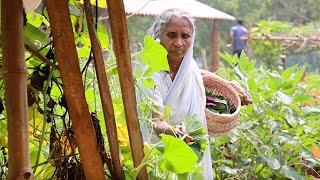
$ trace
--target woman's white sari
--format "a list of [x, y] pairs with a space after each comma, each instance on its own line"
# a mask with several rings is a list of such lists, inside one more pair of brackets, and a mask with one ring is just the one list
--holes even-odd
[[[171, 110], [171, 114], [168, 120], [171, 125], [175, 125], [180, 124], [184, 119], [193, 115], [196, 115], [202, 119], [207, 131], [207, 124], [205, 118], [205, 92], [201, 74], [199, 69], [196, 63], [193, 58], [193, 51], [194, 39], [195, 35], [193, 34], [192, 44], [183, 59], [179, 69], [173, 81], [171, 79], [168, 73], [164, 71], [162, 71], [153, 75], [153, 78], [155, 82], [155, 87], [152, 89], [146, 89], [145, 92], [149, 98], [153, 99], [156, 105], [160, 107], [168, 106]], [[205, 180], [209, 180], [213, 179], [212, 174], [212, 169], [210, 151], [209, 145], [208, 144], [205, 154], [201, 163], [204, 169], [203, 173]], [[161, 140], [156, 136], [154, 132], [150, 133], [146, 124], [142, 124], [141, 129], [145, 142], [150, 140], [153, 144]]]

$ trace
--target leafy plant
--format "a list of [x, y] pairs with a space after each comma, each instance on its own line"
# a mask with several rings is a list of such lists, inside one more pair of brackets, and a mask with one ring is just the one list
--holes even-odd
[[[264, 66], [254, 69], [255, 61], [251, 61], [243, 55], [239, 59], [226, 54], [219, 55], [231, 64], [233, 68], [226, 68], [223, 73], [232, 80], [237, 80], [251, 94], [254, 104], [242, 108], [238, 127], [230, 133], [212, 141], [212, 153], [213, 165], [215, 168], [215, 175], [217, 179], [236, 178], [243, 178], [250, 179], [255, 178], [288, 179], [310, 179], [309, 171], [311, 171], [319, 177], [319, 172], [320, 161], [311, 154], [311, 145], [319, 140], [319, 110], [318, 97], [312, 98], [310, 93], [318, 89], [320, 81], [315, 79], [311, 81], [303, 79], [305, 69], [294, 66], [282, 71], [267, 70]], [[311, 106], [306, 103], [315, 102]]]

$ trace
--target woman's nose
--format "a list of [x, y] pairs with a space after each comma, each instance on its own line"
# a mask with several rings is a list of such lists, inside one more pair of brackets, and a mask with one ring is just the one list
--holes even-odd
[[181, 47], [183, 45], [182, 40], [181, 38], [177, 38], [175, 42], [174, 43], [175, 46], [177, 47]]

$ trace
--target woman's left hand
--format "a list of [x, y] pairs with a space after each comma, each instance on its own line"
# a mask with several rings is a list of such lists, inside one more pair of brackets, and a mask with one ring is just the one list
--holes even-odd
[[238, 92], [240, 96], [242, 106], [243, 105], [248, 105], [253, 103], [251, 102], [253, 102], [251, 97], [249, 93], [244, 89], [236, 83], [232, 81], [229, 81], [230, 85]]

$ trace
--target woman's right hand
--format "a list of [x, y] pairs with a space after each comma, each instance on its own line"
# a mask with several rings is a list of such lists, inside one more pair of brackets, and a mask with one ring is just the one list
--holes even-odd
[[185, 127], [181, 125], [177, 125], [173, 126], [169, 125], [166, 121], [162, 120], [155, 120], [156, 126], [155, 130], [157, 134], [157, 135], [164, 134], [171, 135], [177, 137], [186, 142], [194, 141], [193, 140], [193, 138], [186, 133], [186, 131]]

